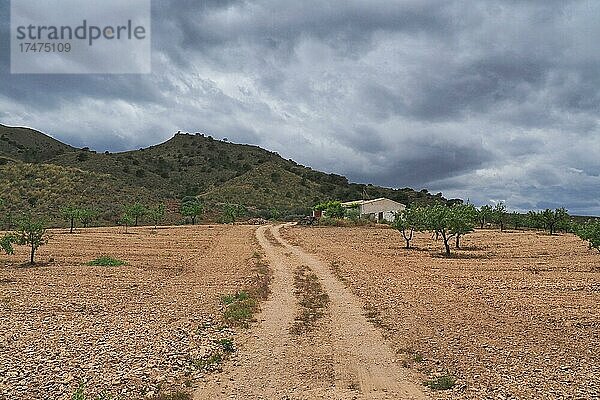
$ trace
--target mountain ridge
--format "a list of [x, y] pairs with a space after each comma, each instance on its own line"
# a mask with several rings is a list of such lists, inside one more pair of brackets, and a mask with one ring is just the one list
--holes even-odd
[[[8, 209], [36, 207], [39, 212], [48, 214], [54, 219], [60, 218], [59, 209], [67, 205], [92, 204], [94, 197], [102, 199], [102, 203], [111, 205], [109, 212], [103, 214], [103, 220], [114, 222], [120, 208], [137, 201], [149, 203], [174, 202], [188, 196], [198, 196], [209, 209], [217, 209], [223, 202], [244, 205], [251, 215], [265, 216], [274, 209], [279, 215], [308, 213], [315, 203], [328, 200], [348, 201], [362, 198], [366, 195], [371, 198], [387, 197], [405, 204], [417, 203], [446, 202], [441, 194], [431, 195], [425, 190], [418, 191], [408, 188], [396, 189], [349, 182], [343, 175], [321, 172], [283, 158], [278, 154], [255, 145], [233, 143], [225, 140], [217, 140], [206, 134], [177, 133], [164, 142], [144, 148], [113, 153], [109, 152], [100, 153], [86, 148], [77, 148], [61, 142], [42, 132], [29, 128], [0, 125], [0, 181], [3, 185], [0, 191], [0, 198], [7, 198]], [[103, 188], [103, 193], [97, 193], [93, 185], [84, 189], [89, 199], [71, 195], [57, 196], [59, 192], [72, 193], [71, 188], [81, 184], [80, 179], [83, 175]], [[20, 163], [29, 167], [20, 169], [29, 171], [22, 186], [30, 189], [18, 189], [18, 176], [13, 169]], [[35, 178], [38, 186], [32, 187], [25, 180]], [[46, 181], [42, 178], [46, 172], [55, 178]], [[47, 203], [43, 196], [54, 198], [52, 205]]]

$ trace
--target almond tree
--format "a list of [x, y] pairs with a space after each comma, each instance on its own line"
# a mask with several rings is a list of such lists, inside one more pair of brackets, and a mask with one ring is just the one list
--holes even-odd
[[503, 231], [504, 229], [504, 225], [507, 213], [506, 205], [502, 202], [498, 202], [494, 207], [492, 211], [492, 221], [500, 226], [500, 230]]
[[424, 229], [424, 209], [416, 206], [414, 207], [410, 207], [403, 210], [396, 214], [393, 226], [396, 229], [400, 231], [406, 243], [406, 249], [410, 249], [410, 242], [413, 238], [414, 232], [419, 231]]
[[477, 217], [477, 210], [472, 204], [457, 204], [450, 209], [452, 209], [451, 230], [455, 235], [455, 247], [460, 250], [460, 238], [464, 235], [473, 232], [476, 225]]
[[[457, 205], [450, 207], [443, 205], [436, 204], [425, 209], [424, 216], [424, 228], [434, 233], [442, 238], [444, 245], [446, 256], [450, 256], [450, 239], [456, 238], [473, 231], [476, 224], [475, 208], [471, 205]], [[458, 239], [456, 244], [459, 245]]]
[[10, 234], [5, 234], [4, 236], [0, 238], [0, 249], [5, 252], [5, 253], [10, 255], [14, 254], [13, 243], [15, 243], [15, 238]]
[[17, 230], [12, 233], [13, 240], [16, 244], [30, 247], [30, 263], [31, 265], [35, 264], [35, 254], [38, 248], [48, 242], [48, 237], [46, 233], [46, 225], [44, 221], [33, 218], [31, 215], [26, 215], [19, 221]]
[[75, 229], [75, 221], [79, 219], [80, 217], [81, 210], [79, 208], [72, 206], [67, 206], [61, 210], [64, 219], [70, 223], [70, 233], [73, 233]]
[[132, 218], [134, 226], [137, 226], [138, 224], [139, 219], [144, 216], [148, 214], [148, 209], [142, 204], [138, 202], [133, 204], [126, 207], [126, 214]]
[[121, 218], [118, 222], [118, 224], [124, 226], [124, 233], [127, 234], [128, 232], [128, 227], [132, 225], [134, 222], [134, 218], [126, 212], [126, 213], [123, 214]]
[[[6, 234], [1, 237], [0, 238], [0, 249], [4, 252], [9, 255], [14, 254], [13, 243], [15, 243], [15, 237], [11, 234]], [[4, 200], [0, 198], [0, 207], [3, 207], [4, 203]]]
[[568, 223], [569, 217], [567, 210], [564, 208], [558, 208], [554, 210], [547, 209], [539, 213], [540, 219], [543, 223], [545, 227], [549, 231], [550, 235], [555, 233], [557, 227], [562, 227]]
[[493, 208], [489, 205], [484, 205], [479, 208], [477, 215], [479, 224], [480, 224], [480, 228], [484, 229], [483, 228], [486, 222], [488, 222], [492, 220], [493, 212]]
[[159, 205], [155, 207], [148, 210], [148, 214], [151, 219], [154, 223], [154, 228], [156, 229], [158, 224], [159, 224], [164, 217], [165, 215], [165, 205], [163, 204], [159, 204]]
[[593, 248], [597, 249], [600, 253], [600, 220], [592, 220], [594, 221], [589, 221], [582, 225], [580, 225], [576, 231], [576, 234], [583, 240], [588, 242], [590, 249]]
[[196, 198], [192, 198], [187, 201], [184, 200], [181, 206], [180, 212], [182, 216], [186, 218], [190, 218], [192, 225], [194, 225], [197, 217], [201, 215], [203, 211], [203, 206], [201, 202]]
[[91, 222], [97, 218], [98, 218], [99, 213], [97, 210], [86, 208], [82, 208], [84, 209], [80, 209], [79, 216], [79, 220], [85, 229], [89, 226]]

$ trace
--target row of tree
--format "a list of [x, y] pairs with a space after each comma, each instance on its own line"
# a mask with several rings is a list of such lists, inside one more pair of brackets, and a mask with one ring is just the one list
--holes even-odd
[[455, 238], [455, 247], [460, 249], [460, 237], [473, 231], [477, 223], [478, 211], [474, 206], [467, 204], [457, 204], [451, 207], [439, 204], [424, 207], [418, 206], [413, 206], [397, 213], [393, 226], [401, 232], [406, 244], [406, 249], [410, 248], [410, 243], [414, 236], [414, 232], [429, 231], [442, 239], [446, 255], [450, 255], [450, 241]]
[[547, 230], [551, 235], [559, 231], [572, 232], [589, 243], [590, 248], [597, 248], [600, 252], [600, 220], [590, 220], [583, 224], [579, 224], [573, 221], [565, 208], [558, 208], [554, 210], [530, 211], [526, 214], [508, 213], [503, 203], [498, 203], [494, 207], [485, 205], [478, 209], [470, 204], [457, 204], [449, 206], [439, 204], [425, 207], [413, 206], [397, 213], [393, 226], [401, 232], [406, 244], [406, 248], [410, 248], [410, 243], [416, 231], [430, 231], [438, 238], [442, 238], [446, 255], [450, 255], [450, 240], [455, 239], [455, 248], [460, 248], [460, 237], [473, 231], [478, 224], [481, 228], [490, 222], [498, 225], [500, 230], [504, 230], [506, 223], [511, 222], [516, 229], [523, 227]]
[[494, 206], [488, 205], [484, 205], [477, 209], [477, 220], [480, 228], [484, 228], [488, 224], [494, 224], [500, 227], [501, 232], [507, 226], [511, 226], [515, 229], [525, 228], [540, 229], [547, 229], [551, 235], [558, 231], [570, 231], [572, 222], [566, 208], [546, 209], [542, 211], [530, 211], [525, 214], [514, 212], [508, 212], [504, 203], [500, 202]]
[[[148, 206], [141, 203], [137, 202], [126, 206], [117, 223], [125, 227], [126, 232], [129, 226], [137, 226], [142, 219], [153, 223], [155, 228], [164, 220], [166, 212], [166, 208], [165, 204], [159, 204], [155, 206]], [[79, 222], [84, 228], [89, 226], [95, 220], [99, 217], [100, 213], [98, 210], [73, 206], [67, 206], [61, 210], [63, 218], [69, 225], [70, 233], [73, 233]], [[185, 197], [182, 201], [179, 212], [184, 217], [185, 221], [195, 224], [198, 217], [202, 215], [204, 208], [202, 203], [196, 197]]]

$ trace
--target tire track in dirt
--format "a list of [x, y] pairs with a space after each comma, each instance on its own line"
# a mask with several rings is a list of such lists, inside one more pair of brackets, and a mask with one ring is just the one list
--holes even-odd
[[[367, 321], [359, 301], [331, 272], [327, 266], [301, 249], [286, 242], [279, 234], [280, 227], [264, 226], [257, 229], [256, 236], [268, 259], [273, 272], [273, 279], [270, 298], [262, 304], [257, 324], [238, 339], [242, 344], [232, 360], [225, 365], [221, 373], [208, 377], [194, 395], [196, 400], [233, 398], [306, 400], [319, 399], [426, 399], [419, 385], [409, 382], [406, 373], [394, 360], [394, 354], [386, 344], [379, 331]], [[314, 331], [301, 335], [290, 334], [290, 328], [299, 312], [298, 300], [294, 294], [293, 270], [305, 264], [319, 279], [324, 290], [331, 300], [326, 315], [320, 319]]]
[[330, 329], [334, 354], [335, 385], [339, 388], [357, 387], [360, 394], [358, 398], [371, 399], [425, 399], [426, 397], [420, 386], [410, 381], [406, 371], [396, 363], [393, 351], [386, 344], [380, 332], [366, 319], [360, 302], [332, 273], [328, 267], [315, 257], [305, 252], [300, 248], [289, 244], [279, 235], [279, 226], [273, 229], [274, 237], [303, 264], [308, 266], [319, 278], [324, 289], [330, 297], [330, 325], [322, 328]]
[[278, 252], [276, 248], [269, 240], [272, 236], [265, 233], [271, 226], [264, 226], [257, 229], [256, 236], [266, 255], [273, 273], [270, 296], [261, 306], [261, 311], [257, 317], [258, 323], [253, 326], [251, 330], [244, 332], [235, 339], [240, 348], [224, 366], [222, 372], [208, 377], [194, 394], [194, 399], [200, 400], [211, 399], [310, 399], [327, 397], [316, 397], [310, 394], [310, 386], [306, 383], [312, 379], [303, 372], [311, 370], [311, 358], [303, 355], [303, 346], [296, 346], [289, 331], [298, 309], [297, 301], [293, 291], [293, 270], [289, 265], [289, 260]]

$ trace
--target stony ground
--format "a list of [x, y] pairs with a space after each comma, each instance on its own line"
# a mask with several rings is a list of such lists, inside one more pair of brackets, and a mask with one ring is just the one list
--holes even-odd
[[429, 234], [418, 234], [414, 243], [417, 249], [406, 250], [400, 234], [392, 229], [374, 228], [325, 228], [291, 227], [282, 232], [284, 238], [321, 258], [363, 301], [367, 315], [385, 331], [405, 365], [422, 372], [423, 379], [449, 374], [458, 377], [457, 385], [452, 390], [432, 392], [432, 396], [443, 399], [600, 399], [600, 255], [572, 235], [550, 236], [535, 232], [515, 232], [479, 231], [464, 238], [463, 249], [453, 258], [440, 257], [442, 243], [433, 241]]
[[382, 337], [381, 331], [367, 320], [360, 301], [332, 272], [327, 265], [299, 247], [292, 246], [279, 235], [280, 227], [264, 226], [257, 229], [257, 238], [273, 272], [271, 295], [262, 305], [258, 321], [240, 342], [240, 348], [219, 374], [208, 375], [195, 394], [196, 400], [217, 399], [317, 400], [394, 400], [427, 399], [426, 390], [419, 382], [414, 380], [411, 371], [399, 364], [397, 356]]
[[[188, 226], [172, 228], [132, 228], [127, 236], [118, 228], [81, 230], [73, 235], [58, 231], [54, 232], [49, 244], [40, 249], [38, 260], [47, 264], [30, 268], [19, 264], [27, 258], [26, 249], [19, 249], [14, 257], [0, 257], [0, 399], [70, 399], [80, 382], [85, 382], [86, 393], [89, 399], [103, 391], [125, 399], [151, 398], [159, 392], [179, 388], [190, 391], [204, 373], [201, 360], [211, 354], [220, 339], [230, 337], [232, 332], [218, 323], [220, 297], [247, 286], [253, 274], [252, 254], [259, 248], [254, 237], [254, 227], [235, 226]], [[102, 255], [109, 255], [126, 261], [128, 265], [119, 267], [91, 267], [83, 264]]]

